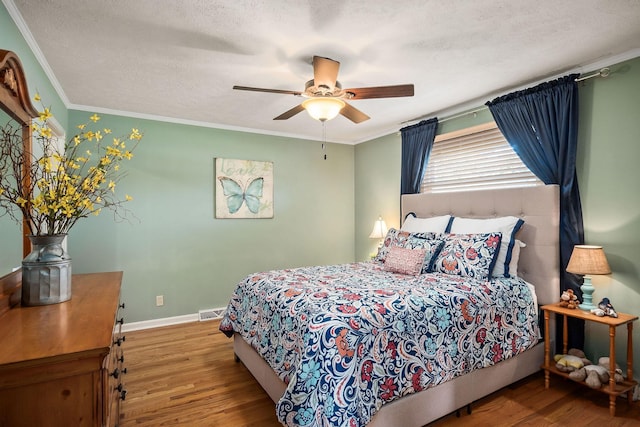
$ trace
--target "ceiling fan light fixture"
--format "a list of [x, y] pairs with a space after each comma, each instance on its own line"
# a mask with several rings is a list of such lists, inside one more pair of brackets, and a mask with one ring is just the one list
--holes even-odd
[[332, 97], [319, 97], [308, 99], [302, 102], [302, 105], [311, 117], [322, 122], [335, 118], [340, 112], [342, 108], [346, 105], [345, 102], [340, 99]]

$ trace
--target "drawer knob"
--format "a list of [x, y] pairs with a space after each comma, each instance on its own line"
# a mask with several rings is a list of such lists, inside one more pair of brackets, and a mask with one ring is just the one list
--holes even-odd
[[113, 372], [109, 375], [112, 376], [117, 379], [119, 377], [120, 373], [119, 369], [117, 368], [115, 368]]
[[117, 339], [112, 343], [118, 346], [121, 346], [122, 342], [126, 341], [125, 340], [125, 336], [123, 336]]
[[119, 304], [119, 308], [120, 308], [124, 309], [125, 307], [125, 303], [123, 302]]
[[124, 321], [124, 318], [123, 317], [121, 318], [117, 320], [116, 319], [116, 324], [118, 324], [123, 325]]
[[122, 400], [125, 400], [127, 391], [125, 390], [123, 390], [120, 392], [120, 396]]
[[124, 355], [122, 354], [118, 359], [117, 357], [117, 361], [121, 362], [119, 363], [124, 363]]

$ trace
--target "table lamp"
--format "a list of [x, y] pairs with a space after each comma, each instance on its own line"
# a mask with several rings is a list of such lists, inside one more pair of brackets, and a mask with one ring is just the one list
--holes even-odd
[[602, 247], [590, 245], [575, 245], [566, 269], [567, 272], [582, 275], [584, 275], [583, 285], [580, 288], [583, 295], [583, 302], [579, 306], [580, 309], [587, 311], [597, 308], [593, 303], [592, 296], [594, 290], [590, 275], [594, 274], [598, 275], [605, 274], [610, 274], [611, 270]]
[[368, 238], [375, 239], [380, 239], [379, 248], [381, 247], [388, 231], [385, 221], [384, 221], [381, 216], [375, 222], [371, 233]]

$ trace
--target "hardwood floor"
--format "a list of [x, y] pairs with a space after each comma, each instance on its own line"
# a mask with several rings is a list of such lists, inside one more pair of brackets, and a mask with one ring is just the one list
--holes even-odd
[[[276, 417], [274, 404], [242, 364], [234, 362], [232, 341], [218, 331], [218, 321], [209, 321], [126, 333], [125, 349], [125, 365], [129, 371], [125, 377], [127, 396], [121, 407], [120, 427], [147, 426], [223, 426], [227, 427], [258, 426], [262, 427], [281, 426]], [[618, 399], [616, 418], [609, 417], [608, 396], [559, 378], [551, 378], [551, 388], [545, 391], [543, 376], [540, 372], [474, 403], [470, 415], [463, 409], [459, 418], [453, 413], [428, 426], [510, 426], [514, 425], [537, 426], [590, 426], [597, 427], [640, 426], [640, 402], [628, 405], [625, 399]]]

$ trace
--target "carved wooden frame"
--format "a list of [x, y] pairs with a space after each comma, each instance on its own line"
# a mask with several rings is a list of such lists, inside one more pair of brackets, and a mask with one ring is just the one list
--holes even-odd
[[[34, 108], [30, 100], [26, 79], [21, 63], [17, 55], [10, 51], [0, 49], [0, 108], [16, 121], [22, 125], [22, 137], [24, 145], [23, 186], [28, 189], [30, 185], [30, 163], [32, 151], [32, 142], [31, 119], [39, 116], [38, 111]], [[23, 257], [27, 255], [31, 249], [31, 244], [28, 238], [29, 230], [27, 223], [23, 221]]]

